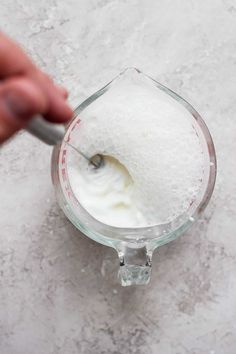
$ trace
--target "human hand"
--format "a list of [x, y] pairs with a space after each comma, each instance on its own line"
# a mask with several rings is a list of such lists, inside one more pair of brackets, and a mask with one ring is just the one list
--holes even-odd
[[53, 83], [51, 79], [36, 66], [18, 45], [4, 34], [0, 31], [0, 144], [6, 140], [19, 130], [25, 127], [30, 119], [36, 114], [40, 114], [48, 121], [59, 123], [64, 123], [70, 119], [73, 113], [66, 100], [68, 95], [65, 89]]

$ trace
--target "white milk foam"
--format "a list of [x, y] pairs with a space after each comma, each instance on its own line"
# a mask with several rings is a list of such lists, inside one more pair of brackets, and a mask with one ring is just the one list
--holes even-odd
[[105, 166], [96, 170], [88, 165], [87, 161], [71, 150], [69, 155], [68, 174], [71, 187], [76, 197], [84, 208], [96, 219], [106, 224], [119, 227], [143, 227], [171, 221], [188, 210], [190, 206], [195, 200], [201, 189], [204, 171], [204, 159], [203, 150], [196, 129], [196, 124], [190, 113], [179, 103], [159, 89], [153, 89], [153, 84], [145, 79], [141, 86], [139, 81], [134, 77], [132, 81], [123, 79], [112, 87], [103, 95], [86, 108], [80, 115], [80, 122], [77, 129], [72, 132], [72, 143], [79, 148], [88, 156], [92, 156], [98, 153], [109, 157], [105, 159]]

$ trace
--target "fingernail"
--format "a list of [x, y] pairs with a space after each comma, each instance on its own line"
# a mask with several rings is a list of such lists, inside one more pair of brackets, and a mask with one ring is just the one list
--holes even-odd
[[11, 115], [16, 116], [20, 118], [25, 118], [30, 114], [31, 106], [26, 98], [21, 95], [16, 94], [18, 93], [11, 92], [5, 93], [4, 102], [7, 109]]

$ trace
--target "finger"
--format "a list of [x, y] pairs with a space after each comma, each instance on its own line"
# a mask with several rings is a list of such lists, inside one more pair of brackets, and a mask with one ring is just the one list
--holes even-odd
[[54, 90], [55, 89], [57, 93], [65, 99], [69, 98], [68, 97], [68, 92], [66, 88], [60, 85], [54, 83], [53, 79], [45, 73], [43, 71], [39, 70], [38, 69], [38, 73], [33, 73], [34, 76], [36, 74], [37, 79], [38, 77], [39, 82], [44, 82], [47, 86], [48, 84], [49, 88]]
[[63, 96], [67, 92], [63, 89], [57, 87], [59, 86], [55, 86], [52, 80], [46, 75], [42, 72], [38, 70], [38, 72], [33, 75], [32, 78], [41, 88], [47, 97], [49, 102], [48, 111], [43, 115], [46, 119], [52, 122], [62, 123], [66, 122], [72, 118], [73, 114], [73, 110], [71, 109]]
[[33, 72], [37, 69], [30, 59], [22, 49], [13, 41], [1, 32], [0, 33], [0, 78], [6, 78], [6, 77], [18, 74], [25, 74], [29, 72]]
[[68, 97], [68, 92], [64, 87], [59, 85], [55, 85], [56, 88], [59, 94], [65, 99], [69, 98]]
[[44, 85], [48, 85], [49, 88], [55, 90], [61, 96], [66, 99], [68, 98], [68, 92], [66, 88], [58, 84], [55, 84], [52, 78], [41, 70], [39, 69], [38, 68], [37, 72], [32, 72], [32, 75], [30, 75], [34, 77], [40, 82], [38, 83], [43, 83]]
[[44, 114], [45, 119], [46, 119], [52, 122], [59, 123], [65, 123], [69, 121], [73, 116], [73, 111], [66, 102], [64, 98], [57, 95], [52, 92], [51, 91], [48, 95], [50, 103], [49, 108], [46, 114]]
[[42, 92], [30, 79], [24, 78], [13, 78], [5, 81], [1, 84], [0, 89], [0, 144], [6, 140], [16, 132], [20, 129], [26, 126], [30, 118], [36, 114], [44, 114], [48, 109], [48, 102], [45, 96]]

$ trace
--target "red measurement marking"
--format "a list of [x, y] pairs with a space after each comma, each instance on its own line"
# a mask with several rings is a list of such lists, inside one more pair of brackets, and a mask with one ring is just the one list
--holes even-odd
[[67, 142], [65, 143], [69, 142], [70, 138], [70, 134], [69, 134], [66, 139], [65, 141]]
[[67, 151], [64, 149], [62, 153], [62, 164], [65, 164]]
[[76, 122], [76, 125], [75, 123], [71, 130], [73, 131], [76, 127], [76, 126], [80, 124], [81, 120], [79, 118]]
[[66, 185], [65, 189], [69, 198], [71, 198], [71, 194], [72, 195], [69, 187], [67, 186]]
[[66, 179], [66, 169], [64, 168], [62, 169], [62, 173], [63, 181], [67, 180]]

